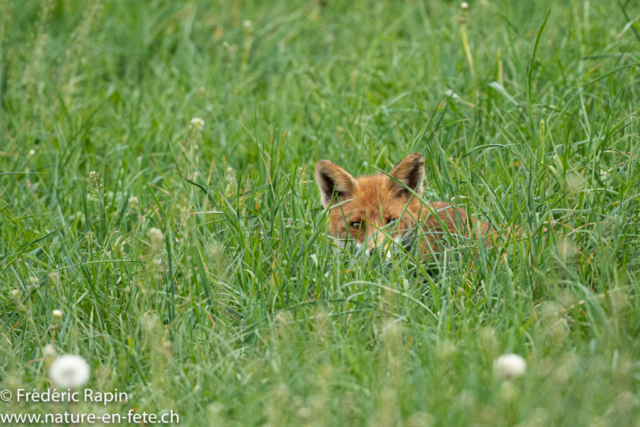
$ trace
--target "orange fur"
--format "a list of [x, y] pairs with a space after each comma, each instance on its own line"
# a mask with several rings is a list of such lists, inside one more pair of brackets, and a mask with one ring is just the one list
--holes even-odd
[[[453, 207], [450, 203], [434, 202], [424, 205], [408, 188], [421, 197], [423, 190], [422, 183], [424, 176], [424, 160], [420, 154], [414, 153], [402, 160], [390, 173], [393, 178], [381, 173], [369, 176], [354, 178], [337, 165], [325, 160], [320, 160], [316, 165], [316, 180], [321, 192], [323, 205], [330, 208], [329, 230], [332, 237], [341, 242], [352, 240], [366, 246], [370, 250], [381, 247], [386, 251], [393, 242], [399, 243], [403, 235], [416, 228], [421, 223], [424, 237], [421, 242], [422, 253], [434, 253], [440, 250], [446, 230], [453, 235], [461, 235], [468, 237], [479, 231], [487, 246], [491, 244], [489, 224], [469, 217], [464, 209]], [[360, 223], [358, 227], [354, 227], [353, 223]]]

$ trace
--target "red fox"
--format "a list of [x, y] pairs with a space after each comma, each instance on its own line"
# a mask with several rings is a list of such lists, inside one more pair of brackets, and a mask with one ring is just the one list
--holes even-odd
[[420, 248], [423, 254], [438, 253], [444, 240], [445, 234], [460, 235], [467, 237], [480, 234], [486, 246], [491, 245], [489, 223], [469, 217], [464, 209], [454, 207], [450, 204], [442, 202], [422, 203], [415, 195], [422, 197], [425, 171], [423, 156], [418, 153], [413, 153], [401, 160], [391, 171], [388, 176], [382, 173], [355, 178], [337, 165], [327, 160], [320, 160], [316, 163], [315, 172], [316, 181], [320, 190], [323, 207], [330, 208], [329, 231], [332, 236], [342, 248], [347, 240], [354, 240], [359, 248], [366, 248], [367, 253], [371, 255], [376, 248], [381, 248], [384, 252], [386, 260], [390, 259], [390, 249], [393, 244], [403, 245], [403, 241], [419, 232], [418, 225], [421, 224], [424, 237], [421, 239]]

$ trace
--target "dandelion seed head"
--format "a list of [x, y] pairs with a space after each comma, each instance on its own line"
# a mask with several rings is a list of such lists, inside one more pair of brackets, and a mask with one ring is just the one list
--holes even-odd
[[46, 357], [53, 357], [57, 354], [56, 353], [54, 345], [50, 344], [46, 344], [43, 348], [43, 356]]
[[469, 8], [469, 4], [466, 2], [462, 2], [460, 6], [462, 10], [467, 10]]
[[88, 381], [90, 374], [90, 369], [88, 364], [81, 356], [75, 355], [65, 355], [56, 359], [51, 366], [49, 372], [49, 377], [57, 387], [75, 389], [82, 387]]
[[52, 313], [53, 317], [58, 319], [62, 318], [63, 314], [61, 310], [57, 309], [56, 309], [52, 311]]
[[526, 369], [526, 361], [520, 355], [514, 354], [506, 354], [499, 357], [494, 363], [494, 372], [501, 378], [507, 380], [515, 379], [525, 373]]
[[458, 95], [453, 91], [449, 89], [445, 91], [445, 95], [454, 99], [460, 99], [459, 95]]
[[195, 117], [191, 119], [190, 124], [191, 127], [199, 131], [202, 131], [204, 128], [205, 123], [203, 119], [196, 117]]

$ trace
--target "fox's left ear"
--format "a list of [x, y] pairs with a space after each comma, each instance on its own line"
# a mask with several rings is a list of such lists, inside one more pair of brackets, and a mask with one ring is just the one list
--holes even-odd
[[316, 163], [315, 170], [316, 181], [321, 193], [322, 204], [326, 208], [336, 201], [343, 201], [351, 197], [357, 185], [356, 181], [352, 176], [339, 166], [327, 160], [320, 160]]
[[390, 175], [405, 185], [403, 185], [390, 179], [391, 184], [397, 192], [397, 196], [404, 195], [412, 195], [407, 189], [407, 187], [411, 189], [418, 195], [422, 195], [423, 191], [423, 181], [425, 173], [424, 161], [423, 156], [419, 153], [414, 153], [407, 156], [396, 165], [389, 174]]

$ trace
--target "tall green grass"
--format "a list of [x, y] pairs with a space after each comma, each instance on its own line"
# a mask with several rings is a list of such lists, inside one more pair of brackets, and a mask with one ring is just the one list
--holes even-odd
[[[452, 1], [275, 1], [271, 2], [0, 0], [0, 389], [44, 389], [49, 386], [42, 346], [53, 341], [57, 352], [82, 354], [92, 366], [91, 389], [127, 391], [130, 402], [106, 406], [80, 403], [80, 412], [176, 411], [183, 425], [568, 426], [631, 426], [639, 421], [640, 340], [639, 151], [638, 5], [633, 2], [476, 0], [466, 11]], [[320, 158], [335, 161], [355, 175], [385, 170], [414, 150], [426, 156], [426, 199], [453, 201], [476, 216], [499, 226], [517, 226], [526, 231], [486, 251], [473, 241], [452, 242], [433, 265], [423, 264], [413, 253], [396, 253], [392, 264], [336, 248], [327, 234], [327, 222], [313, 178], [313, 164]], [[525, 356], [529, 367], [522, 378], [505, 383], [493, 375], [494, 359], [511, 351]], [[0, 412], [53, 412], [51, 405], [13, 403], [0, 405]], [[59, 326], [51, 315], [56, 308], [65, 313]]]

